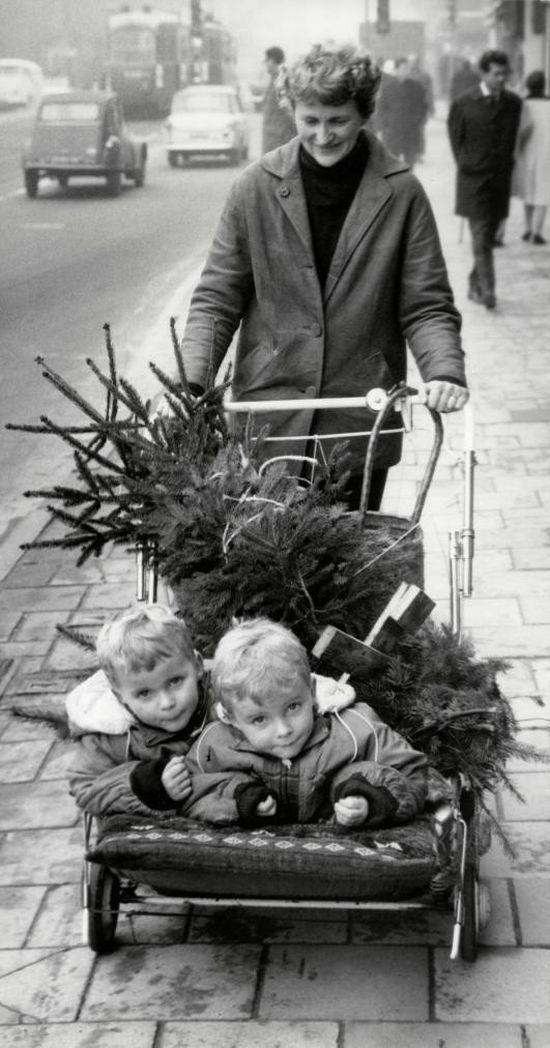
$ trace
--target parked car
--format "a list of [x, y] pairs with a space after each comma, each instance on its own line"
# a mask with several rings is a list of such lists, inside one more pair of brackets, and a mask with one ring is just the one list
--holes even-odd
[[15, 106], [29, 106], [37, 103], [42, 94], [43, 88], [43, 72], [37, 63], [22, 59], [0, 59], [0, 106], [8, 107]]
[[174, 94], [170, 114], [165, 124], [168, 136], [167, 152], [169, 165], [174, 166], [193, 156], [227, 156], [231, 162], [237, 164], [248, 157], [249, 147], [249, 127], [236, 89], [232, 86], [199, 84], [188, 87]]
[[44, 177], [55, 177], [62, 187], [66, 187], [70, 178], [96, 176], [105, 178], [108, 191], [113, 196], [120, 195], [122, 175], [139, 186], [144, 185], [147, 157], [147, 144], [129, 133], [124, 124], [120, 102], [115, 94], [105, 91], [54, 93], [44, 96], [37, 112], [33, 130], [23, 154], [24, 183], [27, 194], [31, 199], [37, 195], [39, 180]]

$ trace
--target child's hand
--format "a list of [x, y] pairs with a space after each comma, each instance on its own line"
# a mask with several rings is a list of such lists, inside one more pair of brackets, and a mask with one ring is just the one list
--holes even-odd
[[275, 816], [277, 809], [277, 802], [274, 796], [270, 796], [258, 804], [256, 810], [256, 815], [267, 818]]
[[367, 799], [361, 796], [353, 796], [349, 795], [341, 799], [334, 804], [334, 811], [337, 823], [341, 825], [350, 827], [360, 825], [366, 820], [369, 810], [369, 805]]
[[166, 765], [162, 773], [161, 779], [164, 789], [171, 799], [178, 802], [184, 800], [192, 791], [191, 779], [184, 756], [175, 756]]

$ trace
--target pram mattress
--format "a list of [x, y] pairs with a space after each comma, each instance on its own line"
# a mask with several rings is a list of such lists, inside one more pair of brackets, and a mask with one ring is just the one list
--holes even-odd
[[431, 817], [423, 816], [410, 825], [370, 831], [352, 831], [330, 824], [308, 824], [273, 826], [268, 829], [246, 830], [236, 827], [207, 826], [175, 815], [154, 820], [122, 816], [112, 816], [100, 822], [98, 838], [87, 854], [87, 860], [107, 866], [133, 881], [147, 884], [162, 894], [211, 896], [233, 898], [275, 898], [333, 900], [395, 900], [410, 897], [428, 888], [432, 878], [441, 868]]

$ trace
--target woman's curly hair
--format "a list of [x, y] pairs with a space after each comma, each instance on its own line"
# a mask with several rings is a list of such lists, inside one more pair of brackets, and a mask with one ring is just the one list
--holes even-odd
[[356, 103], [360, 115], [366, 120], [374, 110], [376, 93], [380, 82], [380, 70], [368, 53], [351, 44], [336, 46], [316, 44], [289, 69], [282, 69], [276, 83], [280, 104], [294, 108], [297, 102], [335, 106], [342, 105], [352, 100]]

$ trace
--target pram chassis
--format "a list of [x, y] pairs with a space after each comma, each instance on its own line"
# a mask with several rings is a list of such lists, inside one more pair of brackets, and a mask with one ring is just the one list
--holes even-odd
[[[169, 880], [169, 891], [158, 885], [158, 870], [130, 870], [103, 862], [97, 849], [99, 822], [87, 812], [84, 816], [85, 856], [82, 875], [84, 930], [85, 938], [91, 949], [100, 954], [113, 950], [119, 910], [124, 903], [126, 914], [181, 913], [182, 900], [197, 904], [329, 909], [403, 911], [441, 908], [442, 899], [428, 893], [428, 884], [418, 898], [373, 898], [368, 896], [368, 887], [364, 898], [327, 897], [299, 892], [299, 897], [272, 895], [248, 896], [225, 890], [222, 882], [217, 891], [173, 890], [173, 876]], [[435, 837], [454, 835], [456, 851], [456, 882], [442, 903], [454, 909], [454, 924], [450, 957], [473, 961], [477, 957], [478, 935], [490, 916], [488, 889], [479, 880], [479, 804], [475, 793], [461, 774], [453, 783], [454, 801], [442, 804], [432, 816]], [[409, 428], [415, 391], [401, 387], [387, 394], [377, 389], [365, 397], [232, 403], [227, 406], [229, 411], [249, 412], [352, 407], [369, 407], [378, 411], [366, 458], [360, 512], [364, 520], [376, 441], [387, 414], [399, 402], [405, 430]], [[464, 514], [462, 530], [450, 533], [450, 567], [449, 565], [451, 625], [455, 633], [461, 630], [461, 599], [472, 591], [473, 527], [473, 421], [469, 405], [465, 415], [464, 482]], [[137, 600], [157, 600], [157, 576], [155, 547], [137, 546]], [[434, 443], [411, 518], [411, 526], [418, 523], [442, 443], [443, 431], [440, 415], [430, 410], [435, 429]], [[137, 896], [136, 889], [139, 885], [149, 886], [152, 880], [154, 894]], [[168, 895], [174, 900], [172, 905], [165, 899]]]

